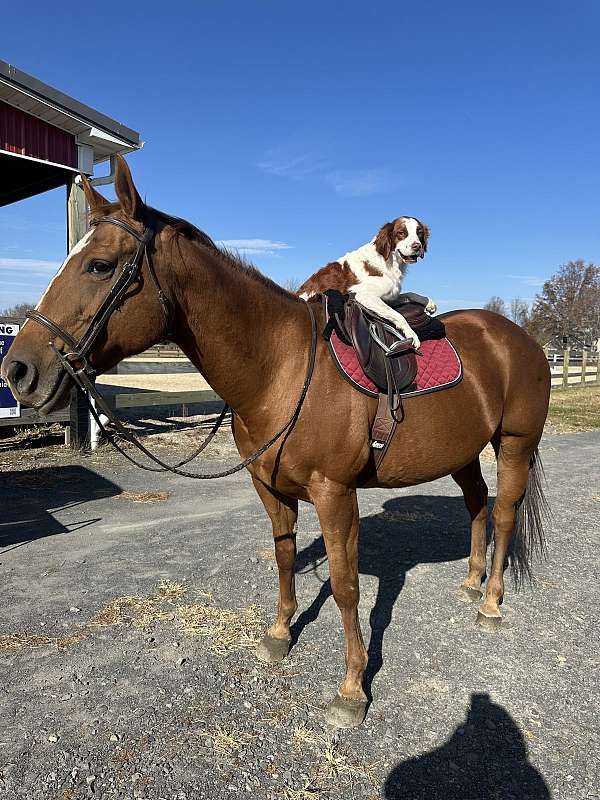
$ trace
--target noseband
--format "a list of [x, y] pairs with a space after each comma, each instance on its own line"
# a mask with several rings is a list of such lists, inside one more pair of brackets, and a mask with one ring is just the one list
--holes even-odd
[[115, 310], [121, 306], [128, 290], [133, 284], [140, 281], [143, 264], [145, 258], [149, 273], [156, 288], [160, 305], [165, 319], [166, 337], [170, 334], [171, 315], [167, 299], [161, 287], [147, 248], [155, 234], [154, 228], [148, 225], [141, 236], [129, 223], [109, 217], [102, 217], [91, 221], [93, 226], [104, 223], [119, 226], [138, 241], [138, 246], [132, 259], [124, 264], [121, 273], [92, 319], [87, 329], [78, 342], [55, 322], [37, 310], [27, 312], [26, 317], [33, 319], [44, 326], [67, 345], [69, 352], [65, 353], [57, 348], [52, 341], [50, 345], [66, 369], [68, 365], [72, 367], [74, 362], [79, 361], [83, 365], [78, 371], [83, 370], [88, 377], [93, 378], [95, 372], [89, 363], [88, 356], [95, 342]]
[[[307, 304], [311, 325], [311, 343], [305, 378], [299, 397], [291, 416], [283, 427], [259, 449], [232, 468], [216, 473], [202, 474], [185, 471], [180, 468], [196, 458], [207, 446], [216, 434], [230, 408], [226, 403], [207, 437], [190, 456], [174, 465], [167, 464], [152, 453], [132, 434], [114, 414], [94, 384], [95, 371], [87, 360], [93, 345], [115, 310], [121, 306], [130, 287], [140, 280], [144, 257], [154, 284], [165, 320], [165, 336], [169, 337], [172, 316], [167, 299], [161, 287], [147, 248], [155, 234], [155, 229], [148, 225], [141, 236], [130, 224], [110, 217], [101, 217], [92, 221], [92, 225], [106, 223], [118, 226], [133, 236], [139, 243], [133, 258], [124, 264], [121, 273], [92, 319], [87, 329], [78, 342], [55, 322], [37, 310], [27, 312], [26, 317], [38, 322], [67, 345], [69, 352], [63, 352], [50, 340], [49, 345], [58, 357], [64, 369], [83, 392], [91, 413], [99, 427], [113, 446], [133, 464], [147, 471], [160, 472], [169, 471], [189, 478], [208, 479], [228, 476], [248, 466], [267, 450], [293, 426], [298, 418], [311, 381], [315, 363], [317, 339], [316, 319], [312, 307]], [[141, 463], [128, 454], [116, 440], [117, 436], [131, 443], [157, 466], [153, 467]], [[115, 428], [115, 432], [107, 430], [100, 417], [100, 413], [104, 414]]]

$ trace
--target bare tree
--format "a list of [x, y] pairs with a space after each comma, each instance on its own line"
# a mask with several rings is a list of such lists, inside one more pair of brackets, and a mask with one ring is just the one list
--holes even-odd
[[484, 306], [485, 310], [491, 311], [504, 316], [508, 316], [507, 308], [505, 301], [501, 297], [497, 296], [493, 296]]
[[529, 306], [527, 302], [518, 297], [511, 300], [510, 317], [514, 323], [522, 327], [527, 327], [530, 316]]
[[34, 309], [34, 305], [27, 302], [23, 302], [10, 307], [5, 308], [0, 310], [0, 316], [3, 317], [16, 317], [14, 318], [24, 317], [27, 312]]
[[288, 277], [283, 281], [282, 285], [285, 289], [293, 294], [296, 294], [302, 282], [298, 279], [294, 277]]
[[591, 263], [587, 264], [580, 259], [562, 265], [557, 272], [544, 284], [541, 292], [536, 296], [528, 329], [539, 341], [547, 341], [557, 336], [574, 336], [588, 343], [600, 338], [600, 267]]

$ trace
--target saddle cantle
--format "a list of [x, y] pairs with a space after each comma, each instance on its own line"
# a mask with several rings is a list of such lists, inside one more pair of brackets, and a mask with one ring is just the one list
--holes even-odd
[[392, 306], [406, 318], [421, 340], [419, 351], [415, 351], [410, 340], [405, 339], [400, 332], [386, 321], [362, 306], [351, 296], [330, 289], [323, 294], [326, 323], [323, 335], [327, 341], [332, 359], [346, 380], [360, 391], [380, 400], [371, 433], [371, 444], [374, 449], [376, 467], [381, 463], [398, 421], [397, 412], [404, 398], [412, 397], [453, 386], [462, 379], [462, 364], [454, 348], [445, 336], [445, 327], [441, 319], [429, 317], [424, 308], [429, 299], [413, 293], [402, 294]]

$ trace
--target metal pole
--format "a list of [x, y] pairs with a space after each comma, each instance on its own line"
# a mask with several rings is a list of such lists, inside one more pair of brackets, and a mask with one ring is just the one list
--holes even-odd
[[[90, 448], [93, 452], [98, 447], [101, 437], [101, 430], [92, 413], [89, 411], [88, 421]], [[91, 396], [89, 399], [91, 404], [97, 412], [97, 407], [94, 399]]]

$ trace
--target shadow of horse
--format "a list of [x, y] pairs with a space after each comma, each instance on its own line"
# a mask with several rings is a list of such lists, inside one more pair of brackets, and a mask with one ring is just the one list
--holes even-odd
[[429, 753], [401, 762], [390, 772], [384, 787], [384, 800], [550, 800], [551, 794], [543, 776], [529, 763], [526, 744], [515, 722], [506, 710], [491, 701], [487, 694], [474, 694], [464, 723], [457, 728], [445, 744]]
[[119, 495], [122, 490], [118, 485], [89, 469], [75, 465], [59, 466], [10, 471], [0, 474], [0, 493], [5, 497], [0, 522], [0, 553], [4, 554], [13, 549], [42, 538], [72, 532], [96, 523], [101, 519], [93, 517], [72, 523], [67, 527], [53, 516], [53, 512], [83, 504], [97, 499]]
[[[368, 663], [364, 677], [364, 688], [370, 702], [372, 684], [383, 663], [383, 640], [385, 632], [391, 621], [394, 605], [405, 583], [406, 573], [418, 564], [454, 561], [468, 557], [470, 550], [470, 521], [462, 496], [435, 496], [418, 495], [393, 498], [384, 503], [382, 512], [361, 519], [358, 566], [360, 574], [378, 578], [377, 598], [370, 614], [371, 635], [368, 650]], [[332, 594], [329, 578], [322, 583], [317, 596], [291, 627], [292, 643], [295, 644], [305, 627], [316, 620], [325, 602]], [[319, 568], [327, 559], [322, 535], [297, 554], [296, 573], [318, 573]]]

